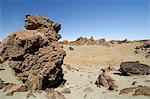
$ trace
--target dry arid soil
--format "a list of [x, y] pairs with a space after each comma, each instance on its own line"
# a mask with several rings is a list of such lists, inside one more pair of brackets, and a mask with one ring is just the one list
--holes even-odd
[[[132, 96], [132, 94], [119, 94], [121, 89], [141, 85], [146, 86], [150, 86], [150, 75], [132, 76], [124, 76], [118, 75], [118, 73], [119, 65], [124, 61], [138, 61], [141, 63], [145, 64], [150, 65], [150, 63], [149, 58], [145, 58], [143, 55], [134, 53], [135, 47], [142, 44], [139, 42], [130, 42], [132, 43], [114, 44], [112, 45], [108, 47], [109, 46], [93, 45], [80, 45], [78, 46], [64, 45], [64, 49], [66, 52], [66, 56], [64, 60], [64, 62], [62, 66], [64, 75], [64, 79], [68, 80], [65, 82], [65, 86], [54, 89], [62, 93], [66, 98], [67, 99], [149, 99], [150, 97], [150, 96], [138, 95], [140, 96]], [[102, 68], [106, 68], [111, 66], [112, 70], [111, 71], [107, 71], [107, 74], [112, 77], [115, 81], [115, 83], [118, 87], [115, 91], [111, 91], [104, 87], [98, 87], [95, 85], [95, 81], [96, 81], [100, 73]], [[0, 72], [0, 78], [8, 82], [13, 82], [18, 83], [17, 78], [13, 76], [11, 69], [8, 67], [6, 62], [3, 67], [6, 69], [1, 71]], [[17, 92], [12, 96], [6, 96], [2, 89], [1, 91], [0, 89], [0, 99], [25, 99], [27, 94], [27, 92]], [[47, 94], [43, 92], [41, 93], [35, 93], [36, 97], [31, 96], [29, 99], [45, 99], [45, 94]], [[70, 50], [69, 47], [73, 47], [73, 50]], [[133, 82], [137, 82], [133, 85], [132, 84]]]
[[26, 30], [18, 31], [11, 34], [5, 39], [0, 43], [0, 99], [150, 99], [150, 40], [130, 41], [126, 39], [121, 41], [117, 40], [106, 41], [105, 39], [94, 40], [93, 36], [89, 39], [80, 36], [77, 40], [69, 42], [70, 41], [65, 40], [61, 42], [57, 41], [62, 37], [59, 33], [60, 28], [61, 30], [61, 24], [41, 16], [25, 15], [25, 26]]

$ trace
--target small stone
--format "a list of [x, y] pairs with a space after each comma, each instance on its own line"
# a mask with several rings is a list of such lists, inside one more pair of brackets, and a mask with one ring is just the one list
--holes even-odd
[[73, 47], [69, 47], [69, 50], [74, 50], [74, 48]]

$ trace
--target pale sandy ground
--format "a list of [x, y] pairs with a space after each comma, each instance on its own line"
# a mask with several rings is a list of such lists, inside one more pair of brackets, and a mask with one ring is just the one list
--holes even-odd
[[[116, 70], [120, 67], [119, 66], [122, 61], [139, 61], [148, 65], [150, 65], [150, 63], [149, 59], [145, 59], [144, 56], [140, 55], [134, 55], [133, 51], [134, 51], [135, 46], [139, 45], [139, 43], [136, 43], [132, 44], [127, 44], [115, 45], [111, 47], [99, 46], [98, 45], [90, 46], [85, 45], [81, 46], [71, 46], [75, 49], [73, 51], [69, 50], [70, 45], [65, 45], [64, 48], [67, 54], [67, 55], [64, 60], [64, 64], [67, 64], [71, 66], [71, 70], [67, 70], [69, 69], [64, 65], [62, 66], [64, 70], [64, 77], [67, 81], [65, 86], [69, 88], [72, 92], [69, 94], [63, 94], [65, 95], [67, 99], [150, 99], [150, 97], [142, 96], [133, 96], [130, 94], [119, 95], [119, 91], [111, 91], [105, 90], [107, 89], [103, 87], [99, 88], [94, 84], [97, 78], [100, 73], [100, 69], [103, 68], [107, 68], [105, 67], [112, 66], [115, 70], [107, 73], [115, 80], [116, 80], [116, 85], [119, 85], [118, 90], [128, 87], [129, 87], [133, 86], [132, 83], [134, 81], [138, 82], [134, 86], [141, 85], [143, 85], [150, 86], [150, 82], [146, 82], [145, 80], [150, 80], [150, 75], [144, 76], [133, 76], [131, 77], [127, 76], [123, 76], [112, 74], [119, 72]], [[7, 71], [0, 71], [0, 78], [8, 82], [20, 83], [16, 79], [12, 74], [11, 69], [8, 68], [6, 62], [6, 67]], [[12, 96], [6, 96], [2, 91], [4, 90], [0, 90], [0, 99], [26, 99], [27, 92], [18, 92], [16, 93]], [[36, 93], [36, 97], [31, 97], [28, 99], [46, 99], [44, 95], [44, 91], [41, 95]], [[90, 90], [84, 90], [88, 88], [90, 88]], [[59, 88], [55, 90], [60, 90]]]

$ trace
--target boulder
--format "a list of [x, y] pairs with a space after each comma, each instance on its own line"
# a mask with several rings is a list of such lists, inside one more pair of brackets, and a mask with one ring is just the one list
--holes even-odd
[[96, 82], [95, 83], [98, 87], [102, 86], [110, 88], [109, 87], [115, 84], [115, 80], [114, 80], [109, 76], [107, 75], [104, 69], [102, 69], [102, 72], [99, 76]]
[[142, 64], [137, 61], [126, 61], [128, 62], [123, 62], [121, 63], [119, 71], [123, 74], [121, 75], [129, 75], [127, 76], [136, 75], [145, 75], [150, 74], [150, 66], [146, 65], [147, 64]]
[[3, 41], [0, 45], [0, 62], [2, 63], [6, 61], [8, 61], [10, 66], [15, 73], [15, 74], [22, 82], [22, 83], [26, 85], [28, 89], [28, 90], [32, 91], [29, 93], [34, 93], [35, 90], [44, 90], [47, 88], [54, 88], [58, 86], [64, 81], [63, 76], [61, 65], [63, 64], [63, 60], [66, 54], [61, 45], [57, 42], [60, 38], [61, 37], [58, 33], [59, 30], [61, 25], [52, 21], [41, 16], [35, 16], [27, 15], [25, 21], [25, 28], [28, 30], [19, 31], [14, 33], [10, 35], [5, 39]]

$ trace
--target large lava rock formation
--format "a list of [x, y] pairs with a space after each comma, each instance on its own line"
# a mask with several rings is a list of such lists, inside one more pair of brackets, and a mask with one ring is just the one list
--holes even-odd
[[44, 90], [47, 88], [56, 87], [60, 85], [64, 80], [63, 79], [63, 75], [61, 65], [63, 64], [63, 60], [66, 54], [62, 46], [61, 47], [57, 41], [61, 38], [61, 35], [59, 34], [58, 33], [61, 28], [61, 25], [48, 19], [41, 16], [35, 16], [27, 15], [25, 21], [25, 28], [28, 30], [19, 31], [14, 33], [10, 35], [0, 43], [0, 63], [7, 61], [9, 62], [9, 65], [14, 71], [16, 75], [22, 82], [22, 83], [26, 85], [28, 89], [33, 91], [38, 90]]

